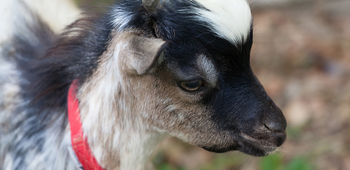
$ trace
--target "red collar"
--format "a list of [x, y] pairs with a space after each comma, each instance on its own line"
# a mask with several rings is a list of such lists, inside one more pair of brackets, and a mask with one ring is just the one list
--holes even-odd
[[76, 97], [76, 92], [78, 84], [78, 80], [74, 80], [70, 86], [70, 88], [68, 94], [68, 99], [67, 103], [68, 107], [68, 115], [71, 133], [71, 139], [72, 147], [76, 155], [84, 170], [103, 170], [103, 169], [98, 163], [93, 155], [87, 142], [87, 138], [84, 139], [83, 129], [82, 128], [82, 124], [80, 118], [79, 103], [77, 98]]

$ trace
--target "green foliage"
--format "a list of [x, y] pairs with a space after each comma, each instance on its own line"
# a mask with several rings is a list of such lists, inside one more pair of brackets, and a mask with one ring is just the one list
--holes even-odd
[[283, 167], [283, 162], [282, 157], [278, 154], [275, 154], [268, 156], [261, 159], [260, 164], [260, 169], [263, 170], [281, 170], [285, 169]]
[[208, 162], [208, 164], [200, 169], [201, 170], [219, 170], [223, 169], [230, 168], [238, 167], [246, 158], [246, 156], [241, 154], [237, 154], [237, 152], [234, 153], [230, 152], [232, 153], [220, 154], [216, 154], [212, 162]]
[[260, 164], [260, 169], [263, 170], [310, 170], [312, 169], [312, 165], [309, 163], [307, 158], [305, 157], [297, 157], [291, 160], [290, 162], [284, 163], [282, 156], [279, 154], [275, 154], [268, 156], [261, 159]]
[[301, 157], [293, 159], [288, 165], [287, 165], [285, 169], [288, 170], [310, 170], [312, 169], [312, 165], [308, 162], [307, 161], [305, 158]]

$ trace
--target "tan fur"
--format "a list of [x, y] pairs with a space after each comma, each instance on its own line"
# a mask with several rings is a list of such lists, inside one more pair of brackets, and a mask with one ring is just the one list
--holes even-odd
[[[154, 97], [143, 93], [137, 93], [146, 90], [141, 88], [148, 86], [141, 86], [137, 83], [145, 81], [143, 77], [134, 76], [127, 76], [123, 71], [130, 73], [126, 63], [124, 62], [128, 61], [124, 50], [128, 45], [128, 39], [129, 35], [120, 34], [115, 37], [107, 51], [101, 57], [100, 65], [92, 77], [93, 81], [89, 81], [83, 85], [79, 93], [81, 111], [84, 130], [89, 139], [89, 142], [94, 153], [97, 157], [103, 167], [107, 169], [115, 169], [121, 166], [121, 170], [134, 165], [133, 169], [139, 169], [144, 166], [148, 161], [148, 156], [152, 153], [155, 144], [162, 135], [160, 135], [150, 128], [139, 114], [145, 112], [149, 112], [149, 106], [145, 106], [141, 104], [143, 100]], [[107, 91], [115, 93], [112, 94], [102, 94]], [[96, 109], [97, 105], [102, 106]], [[141, 145], [151, 145], [150, 147]], [[115, 67], [116, 64], [120, 67]], [[140, 82], [135, 82], [136, 79]], [[110, 90], [105, 90], [106, 87]], [[100, 154], [97, 152], [104, 152]]]

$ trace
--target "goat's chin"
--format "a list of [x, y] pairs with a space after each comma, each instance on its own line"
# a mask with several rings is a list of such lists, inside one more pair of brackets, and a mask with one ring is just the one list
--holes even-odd
[[234, 142], [231, 145], [223, 147], [221, 146], [201, 147], [204, 149], [211, 152], [220, 153], [238, 150], [239, 151], [249, 155], [262, 157], [260, 156], [266, 156], [274, 152], [280, 145], [266, 140], [261, 140], [255, 139], [247, 135], [243, 134], [242, 134], [239, 139]]
[[[277, 144], [274, 142], [266, 140], [261, 140], [255, 139], [245, 134], [241, 134], [241, 139], [238, 143], [239, 147], [237, 149], [242, 152], [249, 155], [256, 156], [266, 156], [274, 152], [283, 142], [280, 145], [279, 143]], [[286, 139], [284, 137], [284, 139], [283, 141]]]
[[274, 152], [277, 148], [276, 146], [262, 145], [262, 144], [246, 142], [242, 142], [242, 143], [238, 149], [239, 151], [249, 155], [256, 156], [266, 156]]
[[256, 156], [264, 156], [268, 155], [276, 150], [277, 147], [270, 146], [266, 146], [252, 143], [238, 142], [240, 143], [237, 147], [236, 145], [228, 147], [223, 148], [213, 147], [201, 147], [204, 149], [208, 151], [217, 153], [221, 153], [238, 150], [239, 151], [249, 155]]

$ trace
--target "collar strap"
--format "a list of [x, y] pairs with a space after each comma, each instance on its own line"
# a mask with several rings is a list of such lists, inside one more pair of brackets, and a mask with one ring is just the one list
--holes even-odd
[[73, 149], [76, 155], [84, 170], [103, 170], [103, 169], [98, 163], [92, 153], [88, 144], [86, 136], [84, 139], [84, 137], [81, 120], [80, 117], [79, 102], [76, 96], [78, 84], [78, 80], [74, 80], [70, 86], [68, 94], [67, 107], [68, 105], [68, 117], [70, 126], [71, 134], [71, 141]]

